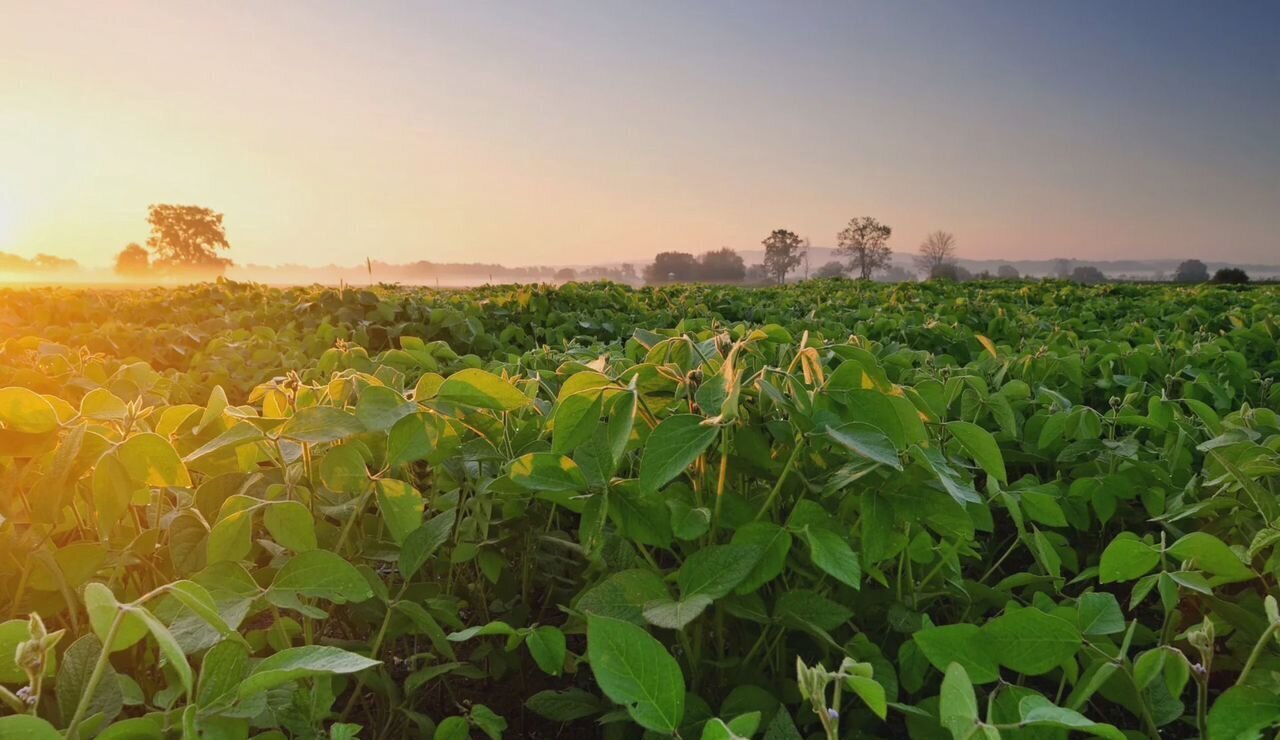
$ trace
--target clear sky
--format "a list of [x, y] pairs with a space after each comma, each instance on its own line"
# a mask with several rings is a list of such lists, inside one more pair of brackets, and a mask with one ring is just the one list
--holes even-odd
[[573, 0], [534, 2], [82, 2], [0, 0], [0, 251], [49, 252], [103, 265], [128, 241], [145, 241], [148, 203], [196, 203], [223, 211], [236, 262], [488, 261], [562, 264], [645, 258], [665, 249], [756, 248], [772, 228], [791, 228], [822, 246], [854, 215], [873, 215], [895, 227], [891, 246], [911, 252], [930, 229], [953, 231], [965, 258], [1197, 257], [1280, 263], [1280, 2], [1046, 1], [733, 2]]

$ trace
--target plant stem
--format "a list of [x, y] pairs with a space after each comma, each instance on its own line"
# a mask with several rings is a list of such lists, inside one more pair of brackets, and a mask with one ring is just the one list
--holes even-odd
[[719, 523], [724, 492], [725, 492], [729, 452], [729, 426], [721, 427], [720, 460], [713, 513], [710, 530], [710, 539], [713, 544]]
[[1274, 623], [1269, 625], [1255, 645], [1249, 656], [1236, 681], [1234, 686], [1242, 686], [1261, 654], [1264, 646], [1269, 642], [1273, 634], [1280, 630], [1280, 623]]
[[112, 645], [124, 618], [125, 610], [118, 607], [115, 617], [109, 628], [97, 661], [78, 703], [74, 714], [65, 733], [66, 738], [78, 738], [77, 730], [80, 723], [88, 710], [108, 663]]
[[[408, 584], [407, 582], [392, 601], [388, 602], [384, 618], [370, 648], [370, 657], [376, 660], [391, 620], [394, 604], [402, 598]], [[339, 718], [339, 722], [345, 721], [358, 699], [360, 690], [363, 686], [364, 681], [362, 676], [357, 676], [355, 685], [352, 689], [352, 693]]]
[[794, 448], [768, 497], [754, 518], [757, 521], [770, 511], [780, 493], [782, 486], [804, 447], [804, 435], [798, 435]]
[[27, 705], [16, 695], [5, 687], [0, 686], [0, 699], [5, 703], [17, 714], [22, 714], [28, 711]]

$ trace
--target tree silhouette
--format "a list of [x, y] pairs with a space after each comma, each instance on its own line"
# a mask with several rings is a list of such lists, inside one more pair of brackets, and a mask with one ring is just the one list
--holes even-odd
[[698, 273], [701, 280], [721, 283], [740, 282], [744, 279], [746, 272], [745, 264], [741, 256], [733, 249], [727, 247], [707, 252], [700, 256]]
[[801, 264], [804, 244], [803, 240], [796, 233], [783, 229], [776, 229], [761, 243], [765, 247], [764, 266], [769, 276], [776, 280], [778, 284], [783, 284], [788, 273]]
[[1182, 283], [1201, 283], [1209, 280], [1209, 274], [1207, 268], [1204, 263], [1197, 259], [1191, 259], [1182, 262], [1178, 267], [1173, 278], [1175, 282]]
[[134, 277], [146, 274], [150, 271], [149, 255], [147, 251], [136, 243], [130, 243], [117, 255], [114, 269], [117, 274]]
[[1212, 282], [1220, 284], [1246, 284], [1251, 280], [1244, 270], [1239, 268], [1226, 267], [1218, 269], [1214, 274], [1212, 278]]
[[837, 236], [837, 253], [850, 259], [852, 269], [858, 273], [861, 279], [869, 280], [875, 271], [889, 266], [893, 251], [887, 246], [887, 241], [891, 234], [891, 227], [880, 223], [872, 217], [854, 217], [849, 223]]
[[930, 233], [920, 245], [918, 249], [919, 253], [915, 259], [918, 268], [921, 274], [932, 275], [937, 268], [952, 261], [957, 251], [955, 236], [945, 231], [938, 230]]
[[692, 281], [698, 278], [699, 265], [697, 260], [692, 254], [672, 251], [657, 254], [653, 263], [644, 268], [644, 278], [646, 283], [655, 284]]
[[820, 278], [840, 278], [844, 277], [848, 269], [846, 265], [838, 261], [829, 261], [821, 266], [815, 273], [815, 277]]
[[160, 204], [149, 206], [148, 221], [151, 227], [151, 234], [146, 245], [155, 253], [154, 266], [164, 269], [192, 269], [221, 273], [232, 261], [218, 256], [217, 250], [230, 248], [223, 225], [223, 214], [201, 206]]

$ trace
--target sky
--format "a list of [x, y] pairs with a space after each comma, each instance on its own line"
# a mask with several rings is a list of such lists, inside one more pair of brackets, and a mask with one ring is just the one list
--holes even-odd
[[439, 261], [569, 264], [643, 260], [662, 250], [756, 249], [772, 229], [788, 228], [826, 247], [850, 218], [869, 214], [894, 227], [890, 245], [905, 254], [936, 228], [955, 233], [962, 258], [1199, 258], [1280, 264], [1280, 2], [1076, 1], [699, 2], [694, 0], [547, 0], [543, 2], [108, 2], [0, 0], [0, 250], [30, 256], [41, 251], [104, 265], [129, 241], [145, 242], [148, 203], [192, 203], [222, 211], [235, 262], [256, 264]]

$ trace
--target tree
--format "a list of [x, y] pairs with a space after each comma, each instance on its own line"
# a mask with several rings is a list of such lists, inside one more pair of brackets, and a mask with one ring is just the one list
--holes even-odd
[[218, 256], [217, 250], [230, 248], [223, 226], [223, 215], [201, 206], [163, 205], [149, 205], [148, 221], [151, 226], [151, 234], [146, 245], [155, 253], [154, 266], [164, 269], [192, 269], [221, 273], [232, 261]]
[[921, 274], [931, 275], [935, 268], [953, 261], [956, 251], [955, 237], [950, 233], [939, 230], [928, 234], [918, 249], [919, 253], [915, 260]]
[[1240, 285], [1247, 284], [1250, 279], [1244, 269], [1227, 267], [1218, 269], [1213, 275], [1212, 282], [1220, 284], [1229, 284]]
[[1074, 282], [1088, 285], [1101, 283], [1106, 281], [1106, 276], [1097, 267], [1090, 265], [1082, 265], [1074, 268], [1070, 275], [1070, 279]]
[[650, 284], [658, 284], [674, 282], [686, 282], [696, 280], [698, 276], [698, 262], [692, 254], [681, 252], [663, 252], [656, 255], [654, 262], [644, 269], [644, 280]]
[[768, 274], [776, 280], [778, 284], [783, 284], [788, 273], [801, 264], [804, 250], [804, 241], [796, 234], [786, 229], [776, 229], [761, 243], [765, 248], [764, 265]]
[[121, 275], [135, 277], [148, 273], [150, 268], [148, 252], [137, 243], [130, 243], [117, 255], [115, 265], [115, 272]]
[[880, 223], [872, 217], [856, 217], [851, 220], [846, 228], [837, 235], [837, 253], [850, 259], [851, 268], [858, 273], [861, 279], [869, 280], [875, 271], [889, 266], [893, 251], [887, 246], [887, 241], [891, 234], [891, 227]]
[[1209, 280], [1209, 274], [1207, 268], [1204, 263], [1197, 259], [1191, 259], [1182, 262], [1177, 268], [1173, 280], [1178, 283], [1201, 283]]
[[847, 268], [842, 262], [836, 261], [830, 261], [819, 267], [815, 274], [815, 278], [842, 278], [846, 276]]
[[878, 282], [890, 283], [909, 282], [915, 282], [917, 278], [916, 273], [904, 267], [896, 265], [890, 265], [882, 270], [879, 275], [874, 278]]
[[1008, 280], [1015, 280], [1020, 279], [1019, 271], [1011, 265], [1004, 264], [999, 266], [996, 273], [998, 278]]
[[1052, 276], [1058, 279], [1067, 279], [1070, 277], [1072, 260], [1064, 258], [1057, 258], [1053, 260]]
[[745, 282], [752, 285], [763, 285], [772, 281], [772, 277], [768, 272], [765, 265], [757, 263], [747, 267]]
[[555, 280], [560, 283], [566, 283], [575, 281], [577, 278], [577, 272], [572, 268], [565, 267], [558, 270], [555, 274]]
[[707, 252], [700, 256], [698, 270], [700, 279], [709, 282], [741, 282], [745, 277], [746, 269], [743, 259], [736, 251], [727, 247]]
[[964, 268], [953, 262], [946, 262], [937, 265], [932, 269], [928, 275], [928, 279], [935, 280], [958, 282], [964, 282], [973, 279], [972, 273]]

